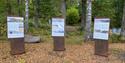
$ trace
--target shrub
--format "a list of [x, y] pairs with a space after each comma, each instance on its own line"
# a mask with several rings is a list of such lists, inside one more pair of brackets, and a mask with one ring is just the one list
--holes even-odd
[[1, 22], [0, 20], [0, 36], [6, 36], [7, 28], [7, 23], [6, 25], [7, 21], [6, 23], [6, 17], [2, 15], [0, 17]]
[[120, 35], [112, 34], [110, 37], [110, 42], [115, 43], [117, 43], [121, 41], [120, 37], [121, 39], [121, 36]]
[[79, 18], [80, 20], [78, 9], [77, 9], [73, 7], [69, 8], [67, 11], [67, 16], [66, 14], [67, 20], [66, 18], [66, 23], [70, 25], [78, 24]]

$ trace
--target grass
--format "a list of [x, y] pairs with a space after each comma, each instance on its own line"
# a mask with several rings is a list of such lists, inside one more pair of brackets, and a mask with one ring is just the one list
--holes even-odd
[[[44, 25], [43, 23], [41, 27], [40, 25], [40, 27], [36, 29], [35, 27], [30, 27], [30, 29], [29, 34], [41, 36], [42, 40], [42, 41], [47, 42], [53, 42], [53, 40], [51, 34], [51, 25], [46, 23], [44, 23]], [[80, 44], [78, 45], [82, 44], [83, 40], [83, 33], [80, 31], [78, 30], [80, 29], [70, 32], [66, 32], [65, 41], [66, 44]], [[74, 25], [74, 27], [75, 27], [75, 26]]]
[[71, 36], [67, 38], [66, 37], [65, 43], [68, 44], [73, 44], [71, 45], [76, 44], [81, 45], [83, 43], [82, 36]]
[[7, 40], [7, 36], [0, 36], [0, 40]]
[[20, 58], [21, 59], [17, 60], [17, 63], [26, 63], [26, 61], [25, 60]]
[[124, 42], [124, 38], [123, 40], [122, 37], [120, 35], [112, 34], [109, 39], [110, 43], [123, 43]]

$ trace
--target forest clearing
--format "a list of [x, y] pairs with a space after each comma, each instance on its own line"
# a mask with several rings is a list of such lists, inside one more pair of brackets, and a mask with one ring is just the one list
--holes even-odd
[[125, 63], [125, 0], [0, 0], [0, 63]]

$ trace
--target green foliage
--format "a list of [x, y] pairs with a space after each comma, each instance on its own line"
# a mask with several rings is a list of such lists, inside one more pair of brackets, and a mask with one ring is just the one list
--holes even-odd
[[[73, 44], [71, 45], [76, 44], [81, 45], [83, 42], [83, 32], [79, 30], [71, 32], [67, 32], [67, 34], [66, 38], [67, 36], [66, 40], [66, 44]], [[74, 25], [74, 27], [75, 27], [75, 26]]]
[[93, 17], [105, 17], [112, 18], [114, 15], [115, 11], [113, 5], [113, 0], [97, 0], [93, 2]]
[[111, 18], [113, 16], [114, 10], [112, 4], [113, 6], [112, 0], [97, 0], [93, 2], [93, 13], [94, 17], [107, 17]]
[[111, 19], [111, 28], [115, 28], [113, 27], [118, 28], [121, 26], [122, 15], [123, 9], [123, 0], [97, 0], [93, 1], [93, 7], [92, 5], [93, 9], [92, 8], [93, 16], [92, 14], [93, 18], [97, 17], [101, 18], [99, 17], [103, 17], [106, 18], [104, 17], [109, 18]]
[[6, 31], [7, 33], [6, 28], [6, 11], [5, 13], [6, 9], [5, 0], [0, 0], [0, 36], [6, 35]]
[[121, 27], [121, 23], [123, 14], [123, 1], [125, 0], [115, 0], [114, 3], [115, 13], [115, 17], [113, 19], [115, 20], [110, 23], [112, 23], [112, 27], [118, 28]]
[[73, 7], [77, 8], [78, 6], [78, 4], [79, 0], [66, 0], [67, 8]]
[[[58, 0], [32, 0], [34, 1], [30, 1], [29, 9], [30, 11], [29, 10], [30, 14], [29, 12], [30, 18], [33, 18], [35, 15], [35, 8], [37, 7], [38, 13], [39, 13], [38, 17], [41, 19], [43, 20], [41, 21], [47, 21], [53, 17], [61, 15], [60, 10], [60, 2], [62, 1]], [[39, 2], [38, 3], [36, 6], [35, 2]], [[39, 6], [37, 6], [37, 5], [38, 5]]]
[[78, 9], [77, 9], [73, 7], [69, 8], [67, 11], [67, 16], [66, 14], [67, 19], [65, 20], [67, 20], [67, 24], [71, 25], [78, 24], [79, 18], [80, 20]]
[[50, 19], [53, 15], [53, 11], [54, 13], [53, 8], [52, 1], [50, 0], [41, 0], [40, 5], [40, 15], [41, 13], [40, 17], [44, 18], [46, 20]]
[[121, 41], [121, 36], [120, 35], [112, 34], [110, 37], [110, 42], [115, 43], [117, 43]]
[[40, 24], [39, 28], [35, 28], [34, 25], [35, 27], [34, 20], [33, 19], [29, 19], [29, 24], [30, 28], [29, 26], [29, 32], [28, 33], [35, 35], [42, 35], [40, 34], [45, 35], [51, 35], [51, 26], [52, 25], [48, 24], [48, 22], [42, 20], [44, 19], [40, 19], [39, 24]]
[[4, 23], [0, 23], [0, 36], [5, 36], [7, 31], [6, 28], [6, 24]]

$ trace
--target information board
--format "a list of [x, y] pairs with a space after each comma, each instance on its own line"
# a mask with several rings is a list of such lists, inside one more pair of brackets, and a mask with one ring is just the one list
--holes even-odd
[[9, 38], [20, 38], [24, 37], [24, 22], [23, 24], [24, 18], [20, 17], [7, 17], [7, 27], [8, 33], [7, 31], [8, 37]]
[[52, 18], [52, 36], [64, 36], [64, 31], [65, 33], [64, 28], [64, 24], [65, 26], [64, 19], [65, 18]]
[[108, 40], [109, 34], [109, 33], [110, 19], [108, 18], [97, 18], [95, 19], [94, 20], [94, 29], [93, 38], [96, 39]]

